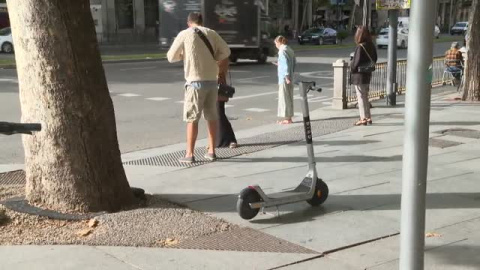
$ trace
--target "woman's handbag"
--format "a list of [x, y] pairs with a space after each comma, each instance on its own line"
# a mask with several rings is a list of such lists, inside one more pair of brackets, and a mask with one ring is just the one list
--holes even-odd
[[227, 98], [232, 98], [235, 93], [235, 89], [233, 86], [225, 84], [219, 84], [218, 87], [218, 95], [220, 96], [229, 97]]
[[360, 45], [366, 53], [369, 59], [370, 59], [370, 63], [365, 64], [360, 66], [358, 66], [358, 72], [361, 73], [370, 73], [374, 72], [376, 68], [376, 64], [371, 57], [368, 52], [362, 44], [360, 44]]
[[218, 95], [221, 96], [229, 98], [232, 98], [235, 93], [235, 89], [232, 84], [231, 73], [229, 72], [230, 81], [230, 85], [226, 84], [218, 84]]

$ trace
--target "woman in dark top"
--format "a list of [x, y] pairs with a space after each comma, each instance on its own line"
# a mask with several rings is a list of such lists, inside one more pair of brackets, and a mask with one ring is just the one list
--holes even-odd
[[360, 119], [355, 124], [356, 126], [372, 124], [372, 121], [370, 111], [370, 105], [368, 97], [369, 93], [369, 86], [372, 76], [372, 72], [360, 72], [358, 67], [365, 67], [372, 63], [376, 63], [377, 59], [377, 54], [375, 46], [373, 43], [372, 38], [368, 30], [365, 26], [360, 26], [357, 30], [355, 37], [355, 43], [357, 44], [351, 66], [351, 83], [353, 84], [357, 94], [358, 104], [360, 115]]
[[[216, 140], [216, 147], [224, 147], [237, 148], [237, 141], [232, 127], [225, 113], [225, 103], [229, 101], [229, 98], [219, 95], [217, 101], [218, 123], [217, 133]], [[218, 80], [218, 84], [227, 84], [227, 79], [226, 79], [229, 67], [229, 62], [228, 58], [224, 60], [219, 62], [218, 61], [219, 69]]]

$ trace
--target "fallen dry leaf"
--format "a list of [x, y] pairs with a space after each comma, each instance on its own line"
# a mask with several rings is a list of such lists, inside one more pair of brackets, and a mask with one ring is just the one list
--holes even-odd
[[442, 235], [437, 233], [433, 233], [429, 232], [430, 233], [426, 233], [426, 237], [428, 238], [435, 237], [441, 237]]
[[246, 120], [248, 121], [253, 119], [251, 117], [247, 117]]
[[169, 246], [173, 245], [178, 244], [179, 241], [176, 239], [167, 238], [165, 241], [165, 245], [168, 246]]
[[161, 240], [157, 242], [162, 246], [170, 246], [178, 244], [179, 241], [176, 239], [168, 238], [165, 240]]
[[99, 221], [96, 219], [90, 219], [88, 223], [88, 225], [90, 228], [94, 228], [98, 226], [97, 225], [99, 224]]
[[94, 231], [91, 229], [84, 229], [79, 231], [78, 230], [77, 235], [80, 236], [84, 237], [89, 235]]

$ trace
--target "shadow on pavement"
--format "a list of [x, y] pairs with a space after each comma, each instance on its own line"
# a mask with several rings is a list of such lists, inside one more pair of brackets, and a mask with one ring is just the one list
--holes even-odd
[[[322, 140], [320, 141], [315, 141], [314, 140], [313, 145], [319, 145], [340, 146], [345, 146], [362, 145], [376, 143], [380, 142], [382, 141], [372, 140], [365, 140], [357, 141], [347, 140], [341, 141], [343, 140], [335, 141], [326, 141]], [[301, 146], [306, 145], [304, 141], [291, 140], [293, 141], [280, 141], [264, 143], [263, 143], [241, 144], [240, 147], [256, 146], [273, 145], [281, 145], [285, 144], [288, 146]]]
[[[266, 219], [255, 219], [250, 222], [258, 224], [269, 224], [280, 223], [285, 224], [309, 221], [321, 216], [349, 211], [383, 211], [400, 210], [401, 194], [362, 194], [356, 195], [344, 194], [331, 194], [323, 205], [318, 207], [312, 207], [305, 202], [300, 202], [279, 207], [280, 215], [276, 215]], [[237, 194], [164, 194], [159, 196], [171, 201], [184, 201], [183, 205], [198, 211], [214, 213], [221, 213], [236, 212], [235, 208], [238, 196]], [[427, 209], [477, 209], [480, 198], [480, 193], [431, 193], [427, 195]], [[275, 212], [276, 208], [268, 208], [267, 212]]]
[[[448, 245], [449, 246], [434, 247], [430, 249], [426, 245], [426, 255], [434, 257], [434, 262], [440, 262], [436, 265], [442, 265], [446, 268], [456, 266], [462, 266], [466, 269], [477, 269], [480, 265], [480, 256], [477, 255], [480, 254], [480, 248], [478, 245], [474, 245], [460, 244], [458, 242]], [[460, 243], [465, 241], [466, 240], [461, 240]], [[428, 256], [427, 259], [428, 262]]]
[[[480, 125], [480, 122], [470, 121], [461, 121], [457, 122], [431, 122], [430, 125], [447, 126], [473, 126]], [[375, 126], [402, 126], [405, 124], [402, 122], [400, 123], [374, 123]]]
[[[368, 156], [350, 155], [348, 156], [322, 157], [316, 157], [315, 161], [319, 163], [333, 163], [348, 162], [352, 163], [373, 162], [387, 162], [402, 161], [402, 155], [397, 155], [385, 157], [381, 156]], [[300, 163], [307, 163], [309, 158], [303, 157], [280, 157], [262, 158], [254, 157], [256, 158], [237, 157], [237, 158], [227, 160], [230, 162], [277, 162]]]

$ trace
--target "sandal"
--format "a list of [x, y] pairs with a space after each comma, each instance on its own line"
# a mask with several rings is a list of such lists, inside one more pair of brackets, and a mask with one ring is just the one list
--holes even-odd
[[292, 124], [293, 122], [291, 119], [289, 120], [286, 119], [284, 120], [276, 122], [281, 125]]
[[367, 121], [365, 120], [360, 120], [358, 121], [353, 125], [358, 126], [363, 126], [361, 125], [366, 126], [367, 125]]
[[367, 124], [371, 124], [369, 125], [373, 124], [373, 122], [371, 118], [367, 118], [366, 120]]
[[234, 149], [232, 148], [237, 148], [238, 146], [238, 144], [234, 142], [232, 142], [231, 144], [230, 142], [229, 148]]

